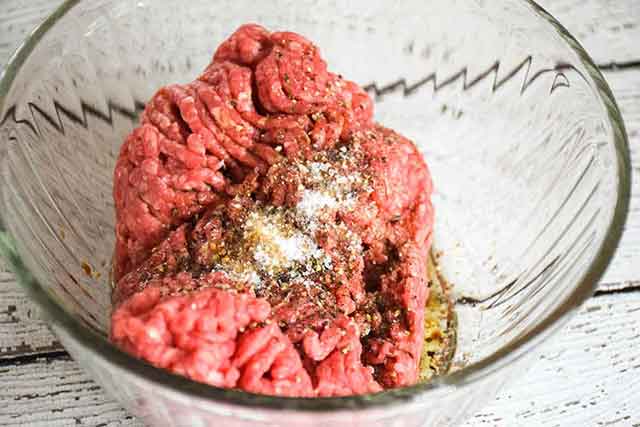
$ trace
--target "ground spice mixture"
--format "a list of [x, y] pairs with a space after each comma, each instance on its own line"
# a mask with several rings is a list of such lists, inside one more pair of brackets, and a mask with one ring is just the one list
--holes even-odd
[[192, 83], [162, 87], [147, 105], [139, 125], [123, 143], [114, 173], [114, 195], [117, 219], [111, 340], [122, 349], [154, 365], [212, 385], [282, 396], [338, 396], [367, 393], [416, 383], [425, 340], [425, 307], [429, 292], [427, 265], [433, 221], [431, 178], [422, 157], [411, 141], [373, 122], [373, 102], [359, 86], [329, 71], [314, 44], [296, 33], [268, 31], [257, 25], [244, 25], [220, 45], [207, 69]]

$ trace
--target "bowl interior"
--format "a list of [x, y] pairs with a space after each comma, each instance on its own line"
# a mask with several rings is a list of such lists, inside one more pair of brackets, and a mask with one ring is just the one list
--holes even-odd
[[109, 275], [114, 239], [114, 214], [111, 193], [112, 171], [121, 142], [134, 126], [145, 101], [164, 83], [191, 81], [209, 61], [216, 46], [242, 23], [257, 22], [271, 29], [286, 29], [302, 33], [319, 45], [331, 69], [365, 86], [376, 102], [376, 120], [416, 141], [434, 175], [436, 211], [435, 250], [442, 253], [439, 267], [458, 295], [459, 337], [456, 365], [460, 367], [480, 360], [532, 330], [571, 295], [596, 258], [613, 220], [622, 172], [609, 113], [583, 59], [547, 21], [535, 14], [529, 2], [509, 0], [501, 2], [449, 1], [446, 8], [436, 1], [386, 2], [234, 1], [195, 1], [178, 6], [168, 1], [88, 1], [73, 7], [47, 31], [24, 61], [3, 96], [1, 157], [3, 221], [29, 270], [52, 298], [85, 325], [105, 335], [108, 331], [110, 307]]

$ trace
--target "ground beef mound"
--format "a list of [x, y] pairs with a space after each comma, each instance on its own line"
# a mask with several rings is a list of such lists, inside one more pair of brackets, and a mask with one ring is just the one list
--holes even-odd
[[372, 121], [372, 101], [360, 87], [329, 71], [314, 44], [297, 34], [288, 32], [270, 33], [258, 25], [244, 25], [220, 45], [209, 67], [192, 83], [162, 87], [147, 105], [139, 126], [125, 139], [115, 169], [116, 240], [111, 340], [122, 349], [156, 366], [204, 383], [272, 395], [313, 397], [363, 394], [416, 383], [422, 347], [425, 303], [428, 296], [426, 265], [433, 222], [431, 178], [422, 157], [410, 140]]

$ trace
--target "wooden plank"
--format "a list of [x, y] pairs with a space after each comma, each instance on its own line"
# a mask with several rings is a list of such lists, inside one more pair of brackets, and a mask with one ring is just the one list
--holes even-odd
[[32, 354], [43, 353], [50, 351], [62, 350], [60, 345], [41, 319], [37, 307], [27, 299], [24, 293], [17, 284], [12, 274], [0, 271], [0, 359]]
[[[523, 378], [504, 391], [496, 401], [478, 414], [467, 426], [594, 425], [640, 426], [637, 414], [639, 390], [637, 379], [639, 364], [635, 355], [640, 354], [640, 344], [636, 327], [640, 310], [637, 293], [601, 296], [590, 301], [582, 312], [558, 338], [545, 349], [544, 358]], [[10, 366], [13, 360], [5, 359], [5, 367], [0, 360], [0, 380], [9, 385], [0, 391], [0, 425], [107, 425], [140, 426], [138, 422], [126, 418], [125, 413], [84, 375], [77, 365], [69, 360], [41, 361], [28, 365]], [[598, 63], [637, 61], [640, 57], [639, 15], [640, 3], [634, 0], [540, 0], [541, 4], [560, 19], [580, 40]], [[0, 356], [11, 357], [58, 349], [52, 337], [18, 287], [8, 275], [0, 275]], [[4, 0], [0, 6], [0, 68], [6, 61], [7, 57], [35, 24], [47, 15], [60, 1], [33, 0], [26, 4], [18, 0]], [[638, 287], [640, 276], [633, 260], [640, 249], [640, 203], [638, 191], [634, 191], [631, 216], [621, 247], [604, 279], [613, 282], [600, 287], [604, 290]], [[637, 72], [606, 73], [624, 113], [634, 151], [638, 150], [640, 94]], [[635, 182], [639, 182], [640, 155], [635, 152], [633, 157]], [[38, 400], [28, 407], [28, 396]], [[65, 385], [67, 377], [71, 379], [71, 385]]]
[[2, 0], [0, 7], [0, 70], [4, 67], [13, 51], [20, 45], [33, 29], [49, 15], [63, 1], [57, 0], [31, 0], [27, 1], [19, 0]]
[[[620, 289], [637, 286], [640, 279], [640, 264], [633, 261], [640, 251], [640, 70], [611, 71], [606, 74], [622, 110], [630, 137], [634, 170], [633, 198], [631, 204], [631, 210], [626, 232], [622, 239], [619, 249], [603, 279], [600, 289], [604, 291], [611, 289]], [[43, 323], [37, 320], [36, 310], [12, 279], [10, 275], [4, 274], [2, 278], [3, 282], [0, 292], [0, 358], [24, 354], [32, 354], [59, 348]], [[0, 10], [8, 10], [6, 14], [0, 13], [0, 40], [18, 40], [17, 34], [23, 34], [22, 28], [28, 25], [34, 25], [47, 14], [55, 5], [55, 1], [38, 0], [26, 9], [20, 9], [21, 2], [17, 0], [9, 0], [5, 5], [0, 6]], [[547, 0], [542, 4], [561, 14], [574, 14], [577, 24], [586, 18], [578, 16], [582, 8], [577, 6], [580, 2], [564, 0]], [[637, 7], [632, 5], [633, 1], [616, 2], [613, 11], [626, 7], [627, 13], [635, 13]], [[594, 2], [610, 3], [604, 0], [590, 0], [583, 3], [590, 5], [592, 11]], [[0, 42], [0, 64], [7, 53]], [[14, 34], [11, 38], [4, 34]], [[640, 42], [633, 45], [640, 46]]]
[[0, 389], [0, 426], [37, 426], [44, 427], [86, 425], [95, 426], [143, 426], [135, 420], [111, 398], [106, 396], [100, 387], [91, 380], [75, 362], [67, 358], [52, 360], [40, 359], [32, 363], [0, 367], [0, 376], [3, 385]]
[[[495, 401], [480, 412], [467, 423], [465, 427], [496, 426], [576, 426], [587, 425], [640, 426], [640, 414], [636, 411], [640, 404], [640, 293], [607, 295], [591, 300], [557, 337], [543, 347], [539, 360], [528, 373], [502, 391]], [[0, 425], [13, 426], [26, 425], [35, 426], [98, 425], [141, 426], [137, 421], [127, 418], [127, 414], [94, 383], [73, 361], [62, 358], [54, 360], [41, 359], [26, 365], [0, 367]]]
[[550, 427], [579, 426], [640, 426], [640, 323], [640, 293], [601, 296], [589, 301], [581, 311], [558, 336], [544, 346], [539, 361], [521, 378], [502, 391], [494, 402], [483, 409], [468, 423], [466, 427], [493, 426], [546, 426]]
[[[620, 107], [627, 129], [631, 153], [632, 173], [632, 185], [630, 209], [625, 231], [620, 242], [619, 247], [607, 271], [602, 279], [602, 283], [609, 284], [619, 287], [621, 283], [633, 287], [633, 281], [640, 281], [640, 264], [633, 261], [640, 253], [640, 69], [612, 72], [606, 72], [605, 76], [609, 83]], [[606, 289], [606, 285], [601, 288]]]
[[[633, 190], [629, 220], [618, 250], [600, 286], [600, 291], [617, 290], [639, 286], [640, 276], [640, 264], [633, 261], [640, 253], [640, 69], [605, 73], [615, 92], [628, 128], [632, 152], [633, 174]], [[58, 348], [53, 337], [43, 323], [37, 320], [34, 307], [27, 299], [8, 273], [1, 275], [3, 283], [0, 292], [0, 359], [4, 357], [12, 357], [18, 354], [31, 354]]]
[[640, 2], [633, 0], [537, 0], [537, 2], [563, 24], [573, 36], [577, 38], [597, 64], [621, 63], [640, 60], [640, 6]]
[[[598, 64], [634, 61], [640, 59], [640, 20], [640, 3], [634, 0], [538, 0], [538, 3], [558, 19], [583, 45]], [[57, 0], [31, 0], [27, 2], [19, 0], [3, 0], [0, 11], [0, 69], [4, 66], [9, 55], [24, 39], [34, 27], [51, 13], [63, 1]]]

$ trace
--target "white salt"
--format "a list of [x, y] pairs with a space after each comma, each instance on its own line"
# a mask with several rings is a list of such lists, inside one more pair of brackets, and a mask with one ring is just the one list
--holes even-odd
[[299, 213], [303, 215], [307, 219], [312, 219], [316, 217], [321, 209], [329, 208], [334, 209], [339, 206], [338, 201], [333, 197], [327, 194], [321, 192], [305, 189], [302, 194], [301, 198], [296, 207]]
[[289, 237], [285, 237], [278, 239], [274, 242], [276, 245], [278, 250], [285, 260], [285, 262], [290, 262], [303, 261], [313, 256], [318, 249], [315, 243], [307, 236], [303, 235], [300, 233], [296, 233]]
[[281, 218], [276, 215], [260, 214], [253, 212], [245, 225], [245, 233], [257, 237], [255, 246], [248, 248], [251, 257], [259, 269], [272, 273], [284, 270], [292, 267], [294, 263], [304, 263], [312, 259], [319, 259], [326, 256], [311, 237], [297, 230], [286, 230]]

